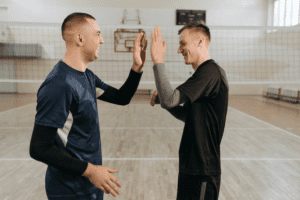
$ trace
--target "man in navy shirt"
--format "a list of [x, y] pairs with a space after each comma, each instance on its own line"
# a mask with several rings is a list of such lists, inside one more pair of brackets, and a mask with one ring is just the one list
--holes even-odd
[[136, 38], [134, 44], [133, 58], [134, 62], [128, 78], [121, 88], [117, 89], [105, 83], [94, 74], [91, 70], [87, 69], [88, 64], [98, 58], [98, 51], [100, 44], [104, 43], [100, 33], [100, 29], [93, 16], [83, 13], [73, 13], [66, 18], [62, 25], [62, 34], [63, 38], [66, 43], [66, 53], [63, 60], [59, 61], [47, 77], [39, 89], [37, 95], [37, 111], [35, 120], [35, 124], [30, 145], [30, 155], [31, 157], [48, 165], [46, 176], [46, 192], [48, 199], [53, 200], [103, 200], [103, 192], [110, 193], [115, 196], [121, 192], [113, 183], [121, 188], [121, 184], [111, 173], [117, 172], [117, 170], [102, 166], [102, 159], [101, 146], [97, 105], [97, 99], [120, 105], [128, 105], [137, 89], [142, 73], [142, 69], [145, 63], [147, 43], [144, 36], [141, 32]]
[[210, 59], [208, 53], [210, 38], [210, 32], [208, 27], [203, 24], [189, 24], [178, 31], [181, 36], [178, 52], [184, 56], [185, 64], [191, 64], [195, 72], [187, 81], [173, 90], [166, 76], [163, 56], [166, 50], [166, 43], [162, 41], [161, 30], [157, 26], [152, 33], [151, 55], [153, 62], [153, 67], [157, 91], [155, 91], [150, 103], [153, 107], [155, 103], [161, 103], [161, 107], [167, 110], [176, 118], [184, 122], [185, 124], [179, 150], [179, 170], [177, 200], [218, 200], [221, 179], [220, 146], [221, 141], [224, 131], [228, 105], [228, 94], [229, 88], [225, 72], [214, 60]]

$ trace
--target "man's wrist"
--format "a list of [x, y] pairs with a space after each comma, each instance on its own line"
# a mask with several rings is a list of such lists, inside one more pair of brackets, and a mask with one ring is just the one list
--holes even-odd
[[133, 63], [132, 70], [138, 73], [141, 73], [142, 71], [142, 67], [140, 66], [134, 65]]
[[153, 60], [153, 65], [157, 64], [158, 63], [164, 63], [164, 60], [162, 59], [158, 60]]
[[89, 163], [88, 164], [88, 165], [85, 171], [82, 175], [83, 176], [89, 178], [92, 173], [94, 165], [93, 167], [93, 164]]

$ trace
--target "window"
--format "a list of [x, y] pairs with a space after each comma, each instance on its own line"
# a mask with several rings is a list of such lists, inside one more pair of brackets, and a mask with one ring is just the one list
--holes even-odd
[[275, 0], [274, 5], [274, 23], [273, 21], [274, 26], [293, 26], [299, 24], [299, 0]]

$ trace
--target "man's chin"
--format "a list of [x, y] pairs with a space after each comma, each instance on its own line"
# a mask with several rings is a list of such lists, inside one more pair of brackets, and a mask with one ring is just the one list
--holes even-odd
[[91, 56], [89, 62], [92, 62], [96, 60], [97, 59], [99, 58], [96, 56], [92, 57]]
[[94, 60], [98, 59], [98, 55], [95, 55], [94, 58]]
[[189, 62], [185, 60], [185, 64], [188, 65], [192, 64], [190, 63]]

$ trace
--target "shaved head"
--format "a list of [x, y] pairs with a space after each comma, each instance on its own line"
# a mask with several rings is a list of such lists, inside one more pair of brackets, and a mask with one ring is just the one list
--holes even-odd
[[90, 24], [88, 20], [88, 19], [92, 19], [95, 20], [95, 18], [88, 14], [84, 13], [73, 13], [66, 17], [62, 25], [62, 34], [63, 40], [67, 43], [73, 43], [74, 41], [74, 35], [78, 33], [81, 34], [85, 35], [89, 34], [87, 32], [88, 28], [89, 30]]
[[190, 37], [194, 40], [192, 41], [198, 42], [202, 39], [200, 38], [204, 38], [206, 43], [205, 44], [208, 48], [211, 39], [210, 35], [210, 31], [208, 27], [202, 22], [201, 24], [192, 23], [192, 24], [187, 25], [181, 29], [180, 29], [178, 34], [180, 34], [184, 32], [184, 31], [188, 33], [189, 37]]
[[189, 33], [189, 34], [193, 39], [196, 42], [200, 42], [198, 41], [202, 39], [200, 38], [205, 38], [206, 44], [208, 46], [210, 41], [210, 37], [207, 34], [203, 28], [199, 27], [195, 27], [190, 29], [188, 29]]

